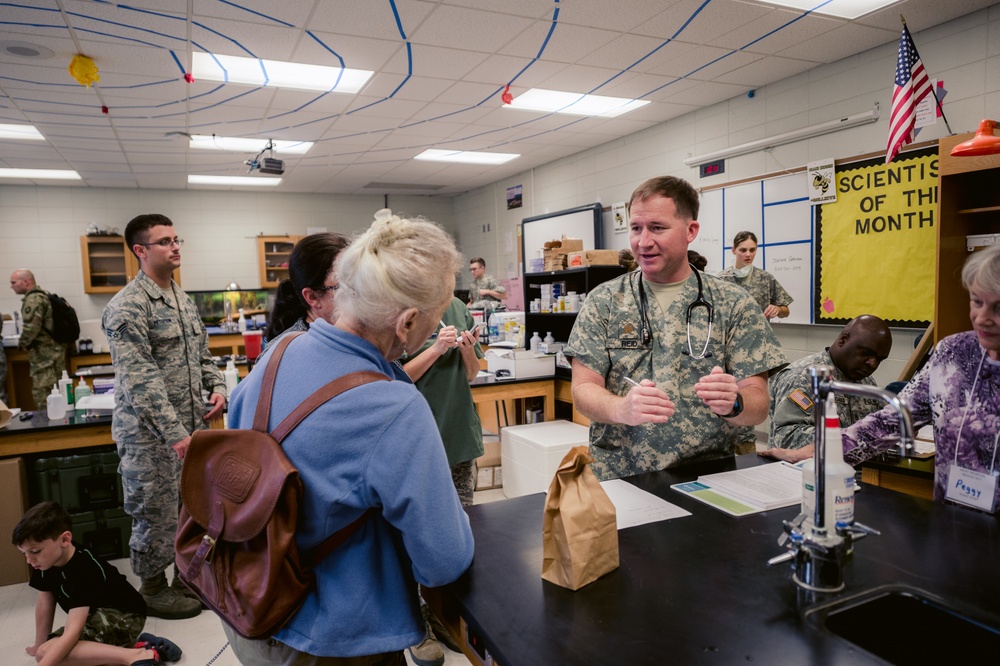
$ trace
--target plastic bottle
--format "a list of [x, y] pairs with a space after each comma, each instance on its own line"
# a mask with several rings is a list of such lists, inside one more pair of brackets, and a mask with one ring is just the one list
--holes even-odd
[[225, 381], [228, 395], [231, 396], [239, 381], [238, 373], [233, 360], [230, 359], [223, 374]]
[[489, 315], [488, 324], [488, 340], [490, 344], [501, 341], [501, 337], [499, 333], [499, 323], [498, 325], [499, 317], [495, 311], [491, 311]]
[[62, 376], [58, 381], [59, 393], [64, 397], [67, 407], [74, 405], [74, 397], [72, 380], [69, 377], [66, 370], [62, 370]]
[[247, 331], [247, 321], [244, 315], [244, 309], [240, 308], [239, 311], [239, 316], [237, 324], [238, 326], [238, 332], [242, 333]]
[[47, 398], [47, 415], [49, 420], [58, 420], [65, 417], [67, 409], [67, 405], [65, 397], [61, 394], [58, 383], [54, 385], [50, 394]]
[[555, 342], [555, 340], [550, 331], [549, 330], [543, 340], [546, 344], [550, 344]]
[[530, 339], [530, 351], [536, 353], [537, 353], [540, 344], [542, 340], [538, 332], [534, 332], [532, 337]]
[[81, 399], [92, 394], [92, 392], [83, 377], [81, 377], [78, 384], [74, 389], [75, 404], [77, 405], [77, 410], [84, 409], [79, 406]]
[[[825, 526], [828, 534], [834, 534], [837, 522], [852, 523], [854, 519], [855, 469], [844, 462], [839, 416], [836, 410], [835, 398], [832, 393], [827, 396], [825, 415], [826, 460], [825, 465]], [[815, 470], [814, 459], [809, 459], [802, 465], [803, 487], [802, 512], [806, 514], [806, 523], [813, 525], [815, 506]]]

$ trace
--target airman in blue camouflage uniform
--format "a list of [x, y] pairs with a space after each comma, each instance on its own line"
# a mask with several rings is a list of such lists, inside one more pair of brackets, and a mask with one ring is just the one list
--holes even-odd
[[[753, 299], [742, 289], [696, 271], [687, 262], [687, 246], [698, 235], [698, 197], [696, 191], [682, 179], [665, 177], [648, 180], [633, 193], [630, 205], [630, 243], [640, 269], [598, 286], [589, 294], [576, 321], [565, 354], [572, 357], [574, 404], [591, 419], [590, 438], [593, 470], [601, 480], [663, 469], [684, 462], [733, 455], [742, 427], [762, 423], [768, 411], [767, 373], [786, 363], [777, 340]], [[699, 277], [703, 297], [711, 306], [711, 323], [706, 306], [688, 307], [699, 299]]]
[[[167, 586], [165, 571], [174, 560], [174, 543], [179, 507], [179, 471], [193, 432], [206, 426], [206, 421], [223, 410], [226, 394], [225, 381], [209, 354], [206, 329], [193, 302], [170, 277], [180, 263], [180, 241], [174, 235], [171, 220], [161, 215], [141, 215], [131, 221], [125, 231], [126, 242], [139, 259], [141, 269], [136, 278], [118, 293], [105, 308], [102, 321], [116, 371], [115, 406], [111, 431], [120, 455], [126, 511], [132, 517], [131, 562], [133, 570], [142, 580], [141, 592], [152, 616], [174, 619], [199, 614], [200, 602], [183, 594], [185, 589], [175, 574], [173, 586]], [[211, 408], [206, 412], [202, 391], [209, 392]]]
[[66, 369], [66, 345], [57, 342], [52, 338], [53, 324], [52, 308], [47, 293], [37, 286], [33, 273], [26, 269], [18, 269], [13, 272], [10, 278], [10, 284], [15, 293], [24, 296], [21, 312], [23, 324], [19, 340], [19, 347], [28, 351], [29, 372], [36, 409], [45, 410], [47, 397]]

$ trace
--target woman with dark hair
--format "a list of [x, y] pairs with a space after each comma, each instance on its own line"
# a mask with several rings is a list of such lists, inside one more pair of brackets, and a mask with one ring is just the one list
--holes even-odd
[[335, 299], [335, 293], [338, 287], [333, 268], [336, 259], [340, 253], [350, 242], [345, 235], [334, 233], [319, 233], [304, 237], [294, 246], [289, 259], [289, 277], [281, 282], [278, 287], [274, 306], [270, 315], [265, 335], [265, 344], [271, 344], [285, 333], [292, 331], [305, 331], [309, 329], [309, 324], [316, 319], [324, 319], [331, 324], [335, 323], [337, 314]]
[[719, 273], [717, 277], [740, 286], [750, 293], [768, 320], [775, 317], [784, 318], [789, 315], [789, 305], [793, 299], [771, 274], [753, 266], [758, 244], [755, 234], [749, 231], [740, 231], [734, 238], [732, 251], [736, 259], [734, 266]]

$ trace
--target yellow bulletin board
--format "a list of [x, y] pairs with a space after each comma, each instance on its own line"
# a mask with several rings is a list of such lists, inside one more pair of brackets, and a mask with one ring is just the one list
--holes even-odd
[[816, 323], [840, 324], [862, 314], [875, 314], [892, 326], [925, 328], [933, 316], [935, 263], [937, 253], [938, 163], [936, 147], [903, 154], [887, 166], [880, 158], [836, 166], [837, 202], [816, 207], [817, 243], [814, 319]]

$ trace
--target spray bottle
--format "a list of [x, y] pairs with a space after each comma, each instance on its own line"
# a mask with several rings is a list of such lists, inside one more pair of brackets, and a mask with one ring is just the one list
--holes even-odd
[[[852, 523], [854, 519], [855, 469], [844, 462], [839, 417], [837, 413], [834, 394], [829, 393], [826, 400], [825, 419], [826, 461], [825, 474], [825, 518], [827, 533], [833, 534], [837, 522]], [[803, 496], [801, 510], [806, 516], [806, 523], [812, 526], [815, 509], [815, 468], [814, 459], [809, 459], [802, 465], [803, 483]]]

